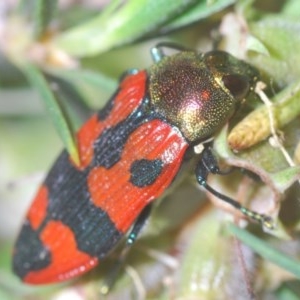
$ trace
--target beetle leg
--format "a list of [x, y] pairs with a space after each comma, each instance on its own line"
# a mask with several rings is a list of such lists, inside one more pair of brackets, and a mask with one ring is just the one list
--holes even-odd
[[130, 248], [137, 238], [140, 232], [148, 218], [150, 214], [152, 206], [152, 202], [144, 208], [136, 220], [127, 238], [126, 243], [126, 244], [112, 269], [110, 273], [107, 277], [106, 283], [101, 287], [101, 293], [105, 295], [106, 294], [110, 291], [116, 281], [116, 279], [120, 271], [120, 270], [123, 266], [129, 250]]
[[134, 224], [127, 238], [127, 243], [126, 241], [127, 246], [131, 246], [135, 241], [137, 237], [148, 218], [151, 212], [152, 204], [153, 203], [151, 203], [147, 205], [140, 214]]
[[199, 184], [212, 194], [231, 205], [238, 210], [247, 217], [260, 223], [264, 226], [269, 229], [273, 229], [275, 227], [273, 219], [267, 215], [258, 213], [254, 211], [248, 209], [243, 206], [235, 200], [217, 191], [209, 185], [208, 186], [207, 179], [210, 173], [216, 174], [220, 174], [220, 175], [224, 174], [220, 169], [217, 160], [212, 152], [211, 147], [206, 146], [202, 152], [202, 156], [196, 167], [195, 171], [197, 180]]
[[166, 56], [162, 48], [168, 48], [173, 50], [184, 51], [195, 51], [190, 49], [172, 42], [160, 42], [162, 43], [158, 43], [155, 47], [151, 48], [151, 54], [152, 58], [155, 63], [159, 62], [165, 56]]

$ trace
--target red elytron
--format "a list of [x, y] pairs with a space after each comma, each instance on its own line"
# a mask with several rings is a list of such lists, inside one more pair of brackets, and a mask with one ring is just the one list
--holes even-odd
[[[132, 232], [129, 236], [129, 243], [133, 242], [149, 212], [149, 203], [161, 196], [172, 182], [180, 168], [187, 149], [213, 136], [215, 132], [223, 126], [233, 114], [240, 102], [252, 88], [257, 78], [256, 70], [244, 62], [236, 59], [225, 52], [215, 51], [203, 54], [188, 50], [181, 51], [171, 56], [165, 56], [160, 45], [152, 49], [152, 54], [156, 63], [147, 70], [129, 72], [120, 84], [118, 89], [104, 108], [88, 120], [78, 132], [77, 137], [81, 163], [79, 167], [74, 164], [66, 151], [59, 156], [39, 190], [29, 210], [15, 246], [13, 265], [14, 272], [26, 283], [41, 284], [63, 281], [79, 275], [91, 269], [113, 249], [133, 224]], [[248, 210], [233, 200], [213, 190], [205, 181], [209, 173], [219, 173], [218, 167], [211, 153], [210, 148], [206, 147], [196, 168], [196, 176], [199, 183], [211, 192], [228, 202], [248, 216], [264, 223], [269, 221], [267, 217]]]

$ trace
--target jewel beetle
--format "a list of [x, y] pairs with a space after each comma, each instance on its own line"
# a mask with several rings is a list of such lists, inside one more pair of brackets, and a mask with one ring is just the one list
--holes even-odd
[[[13, 261], [13, 272], [28, 284], [45, 284], [68, 280], [92, 269], [111, 252], [127, 233], [127, 244], [133, 243], [149, 214], [151, 205], [156, 198], [160, 197], [173, 181], [179, 171], [188, 150], [198, 144], [212, 139], [214, 135], [233, 115], [242, 101], [253, 88], [258, 78], [258, 74], [255, 68], [225, 52], [219, 51], [199, 53], [166, 43], [158, 45], [151, 50], [154, 64], [146, 70], [131, 70], [124, 75], [117, 90], [102, 110], [91, 117], [80, 129], [77, 134], [80, 165], [76, 165], [65, 149], [59, 156], [39, 189], [27, 214], [14, 248]], [[249, 217], [268, 226], [272, 223], [268, 216], [248, 210], [232, 199], [216, 191], [206, 183], [209, 173], [222, 174], [210, 146], [205, 146], [195, 170], [196, 178], [199, 184]], [[176, 51], [171, 55], [165, 55], [164, 48], [172, 48]]]

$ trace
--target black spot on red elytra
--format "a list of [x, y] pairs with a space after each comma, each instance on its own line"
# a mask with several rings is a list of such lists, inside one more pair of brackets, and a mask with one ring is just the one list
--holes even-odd
[[154, 183], [161, 173], [163, 168], [163, 164], [162, 160], [158, 159], [153, 160], [141, 159], [142, 160], [137, 160], [133, 162], [130, 168], [131, 178], [130, 176], [130, 181], [134, 186], [142, 188], [150, 185]]

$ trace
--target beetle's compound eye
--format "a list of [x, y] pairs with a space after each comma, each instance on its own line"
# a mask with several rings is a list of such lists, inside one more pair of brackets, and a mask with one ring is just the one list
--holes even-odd
[[225, 75], [221, 78], [225, 86], [237, 100], [242, 100], [248, 94], [250, 87], [249, 79], [245, 76], [237, 74], [227, 74], [229, 75]]

